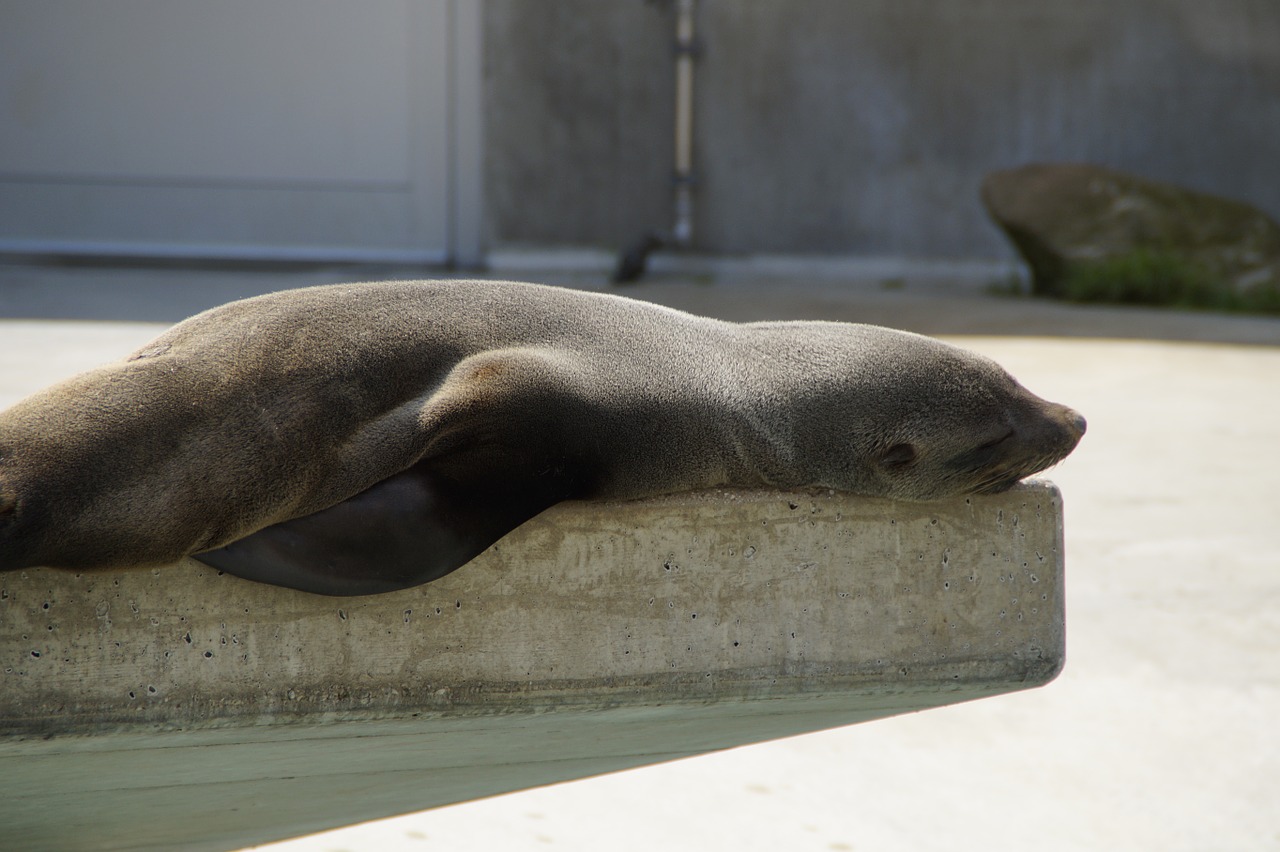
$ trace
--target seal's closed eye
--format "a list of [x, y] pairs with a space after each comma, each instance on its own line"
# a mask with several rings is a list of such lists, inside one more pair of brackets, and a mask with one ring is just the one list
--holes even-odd
[[993, 449], [1014, 437], [1015, 431], [1012, 428], [1001, 436], [982, 444], [974, 449], [979, 452]]

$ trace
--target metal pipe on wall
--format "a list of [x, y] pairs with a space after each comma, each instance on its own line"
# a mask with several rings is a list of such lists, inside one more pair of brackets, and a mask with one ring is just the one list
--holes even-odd
[[671, 241], [677, 246], [686, 247], [692, 242], [693, 228], [693, 129], [694, 107], [693, 101], [694, 61], [697, 51], [695, 36], [695, 0], [677, 0], [675, 134], [675, 175], [674, 222]]
[[695, 28], [696, 0], [676, 0], [674, 162], [673, 180], [674, 188], [673, 224], [670, 232], [648, 231], [641, 240], [621, 253], [613, 279], [617, 284], [638, 280], [644, 273], [649, 253], [665, 246], [687, 249], [693, 242], [693, 185], [694, 62], [700, 51]]

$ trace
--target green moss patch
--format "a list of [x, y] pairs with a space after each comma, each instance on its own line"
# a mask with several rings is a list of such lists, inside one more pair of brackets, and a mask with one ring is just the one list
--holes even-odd
[[1204, 266], [1177, 253], [1147, 249], [1136, 249], [1130, 252], [1091, 262], [1074, 261], [1067, 270], [1060, 287], [1062, 297], [1071, 301], [1147, 305], [1260, 313], [1280, 313], [1280, 288], [1273, 283], [1263, 283], [1238, 293]]

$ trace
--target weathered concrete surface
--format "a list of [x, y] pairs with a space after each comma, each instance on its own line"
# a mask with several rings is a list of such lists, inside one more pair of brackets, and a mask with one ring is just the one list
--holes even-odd
[[419, 589], [364, 599], [325, 598], [241, 581], [190, 561], [167, 568], [92, 574], [39, 569], [0, 576], [0, 806], [6, 841], [25, 849], [229, 848], [423, 808], [1035, 686], [1051, 680], [1064, 661], [1061, 500], [1054, 486], [1036, 482], [1002, 495], [928, 504], [903, 504], [830, 493], [711, 492], [626, 504], [564, 504], [519, 529], [463, 570]]

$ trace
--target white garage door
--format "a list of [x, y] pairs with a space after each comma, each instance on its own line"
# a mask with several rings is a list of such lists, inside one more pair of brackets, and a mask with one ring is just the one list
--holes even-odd
[[478, 0], [191, 0], [0, 0], [0, 250], [175, 256], [433, 261], [467, 260], [478, 250], [479, 42]]

